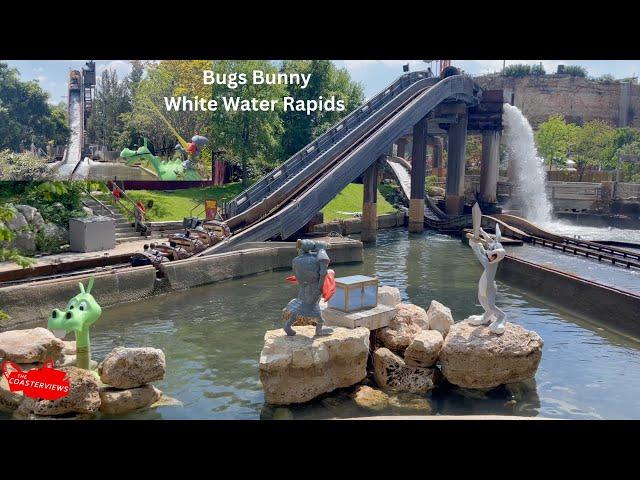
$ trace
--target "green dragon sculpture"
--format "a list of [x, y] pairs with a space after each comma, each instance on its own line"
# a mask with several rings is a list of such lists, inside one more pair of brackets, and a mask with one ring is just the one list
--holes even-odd
[[80, 293], [72, 298], [68, 303], [65, 310], [54, 309], [51, 314], [48, 320], [48, 329], [52, 331], [58, 338], [63, 338], [68, 333], [72, 331], [75, 333], [76, 341], [77, 367], [90, 370], [91, 364], [91, 357], [89, 327], [95, 323], [101, 315], [102, 309], [91, 293], [96, 278], [90, 277], [86, 290], [83, 284], [79, 283]]

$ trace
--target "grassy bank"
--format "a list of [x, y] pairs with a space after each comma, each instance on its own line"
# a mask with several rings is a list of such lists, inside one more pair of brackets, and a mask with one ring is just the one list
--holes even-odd
[[[147, 221], [165, 221], [180, 220], [191, 215], [204, 216], [204, 200], [213, 198], [217, 199], [219, 204], [235, 197], [243, 190], [240, 182], [217, 187], [197, 188], [169, 191], [130, 190], [126, 193], [135, 201], [140, 201], [146, 206], [152, 200], [153, 206], [147, 209]], [[348, 212], [362, 212], [363, 184], [350, 184], [322, 210], [326, 221], [342, 218], [348, 218], [352, 217]], [[387, 202], [382, 195], [378, 192], [378, 214], [394, 212], [393, 206]]]

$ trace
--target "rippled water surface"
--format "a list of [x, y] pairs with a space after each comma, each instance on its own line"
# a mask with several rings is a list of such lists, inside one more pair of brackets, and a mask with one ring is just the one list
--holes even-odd
[[[164, 349], [167, 359], [167, 378], [156, 385], [167, 394], [181, 401], [184, 407], [166, 407], [129, 414], [126, 418], [253, 419], [270, 417], [275, 411], [263, 405], [263, 395], [258, 376], [258, 360], [265, 330], [280, 326], [280, 310], [295, 293], [295, 287], [285, 284], [286, 271], [263, 274], [156, 297], [147, 301], [106, 309], [93, 332], [94, 358], [99, 360], [115, 346], [154, 346]], [[505, 389], [476, 395], [447, 388], [432, 392], [429, 398], [435, 414], [504, 414], [582, 419], [617, 418], [640, 418], [640, 344], [608, 332], [603, 328], [566, 315], [529, 298], [523, 291], [499, 283], [499, 302], [511, 320], [539, 333], [545, 342], [541, 364], [533, 388], [516, 394], [515, 403]], [[481, 270], [470, 250], [457, 239], [432, 233], [410, 235], [402, 229], [381, 231], [376, 248], [366, 248], [364, 264], [334, 266], [338, 276], [360, 273], [378, 275], [382, 284], [397, 286], [406, 300], [427, 308], [433, 298], [451, 307], [456, 322], [480, 310], [476, 298], [477, 283]], [[371, 415], [357, 407], [343, 394], [336, 394], [283, 412], [296, 418], [321, 418]]]

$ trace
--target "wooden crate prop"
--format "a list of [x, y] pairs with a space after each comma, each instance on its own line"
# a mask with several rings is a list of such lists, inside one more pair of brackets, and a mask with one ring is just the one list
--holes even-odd
[[377, 307], [378, 279], [375, 277], [370, 277], [362, 275], [354, 275], [352, 276], [336, 278], [336, 290], [329, 302], [329, 307], [346, 313], [366, 309]]

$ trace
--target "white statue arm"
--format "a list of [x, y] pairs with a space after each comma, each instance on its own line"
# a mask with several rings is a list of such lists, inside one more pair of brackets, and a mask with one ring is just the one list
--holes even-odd
[[469, 244], [482, 266], [486, 268], [488, 264], [488, 260], [486, 255], [486, 251], [483, 246], [481, 242], [472, 238], [469, 239]]

